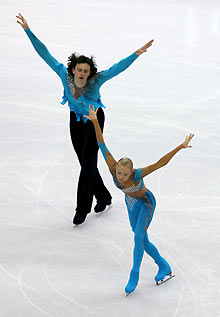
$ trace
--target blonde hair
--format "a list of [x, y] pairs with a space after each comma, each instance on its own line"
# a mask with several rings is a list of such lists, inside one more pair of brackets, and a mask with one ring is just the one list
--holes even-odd
[[127, 158], [121, 158], [117, 163], [117, 165], [121, 164], [121, 165], [129, 167], [132, 172], [133, 167], [133, 163], [131, 159]]

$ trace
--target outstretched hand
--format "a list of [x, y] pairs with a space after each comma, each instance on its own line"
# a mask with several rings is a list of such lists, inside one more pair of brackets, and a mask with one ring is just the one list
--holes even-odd
[[142, 53], [146, 52], [148, 48], [152, 45], [154, 40], [152, 40], [150, 41], [143, 46], [139, 49], [136, 51], [134, 52], [138, 55], [141, 55]]
[[25, 30], [29, 27], [25, 18], [19, 13], [20, 14], [16, 16], [19, 20], [16, 22], [21, 25], [24, 30]]
[[193, 146], [189, 145], [189, 143], [194, 136], [194, 134], [190, 133], [190, 135], [186, 137], [184, 142], [182, 144], [184, 148], [192, 147]]
[[97, 119], [97, 115], [98, 107], [95, 111], [94, 108], [94, 104], [91, 109], [91, 105], [89, 105], [89, 116], [85, 115], [83, 116], [92, 121], [93, 120]]

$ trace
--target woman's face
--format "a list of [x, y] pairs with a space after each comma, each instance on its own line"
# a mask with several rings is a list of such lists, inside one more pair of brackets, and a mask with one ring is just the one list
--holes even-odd
[[125, 166], [121, 165], [123, 164], [118, 164], [116, 167], [116, 176], [119, 183], [123, 183], [127, 181], [131, 175], [132, 173], [129, 167]]
[[75, 69], [73, 67], [72, 71], [74, 75], [74, 80], [75, 84], [78, 88], [82, 88], [86, 86], [88, 77], [89, 77], [90, 73], [90, 65], [86, 63], [79, 63], [81, 64], [76, 64]]

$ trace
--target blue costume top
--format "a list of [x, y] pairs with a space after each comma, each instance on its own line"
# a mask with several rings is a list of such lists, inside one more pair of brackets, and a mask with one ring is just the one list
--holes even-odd
[[[135, 182], [130, 186], [128, 187], [122, 187], [117, 180], [116, 174], [114, 173], [112, 174], [113, 178], [113, 181], [117, 188], [118, 188], [124, 192], [125, 196], [125, 201], [127, 206], [129, 210], [133, 209], [135, 205], [139, 208], [141, 203], [150, 203], [151, 207], [150, 205], [150, 210], [153, 203], [152, 199], [153, 200], [155, 200], [152, 193], [151, 193], [149, 189], [145, 189], [147, 190], [140, 196], [131, 196], [128, 194], [136, 193], [140, 192], [144, 185], [142, 173], [142, 170], [143, 169], [140, 168], [133, 170], [132, 180]], [[153, 212], [151, 209], [151, 217], [152, 219]], [[154, 204], [155, 206], [155, 201]], [[137, 205], [138, 202], [138, 207]]]
[[67, 69], [63, 64], [58, 62], [49, 52], [45, 45], [35, 36], [29, 28], [25, 30], [25, 31], [35, 49], [40, 56], [57, 74], [60, 78], [62, 82], [64, 89], [63, 101], [61, 103], [63, 106], [68, 100], [68, 104], [70, 111], [74, 111], [77, 117], [77, 121], [82, 120], [85, 122], [89, 119], [83, 117], [89, 114], [89, 104], [94, 105], [95, 109], [102, 107], [106, 107], [102, 104], [99, 90], [102, 84], [120, 73], [126, 69], [135, 61], [138, 56], [136, 53], [131, 54], [131, 55], [117, 63], [107, 70], [99, 72], [92, 78], [88, 80], [85, 88], [82, 88], [80, 92], [81, 94], [77, 100], [74, 97], [75, 90], [74, 79], [72, 75], [68, 74]]
[[155, 206], [155, 199], [152, 194], [144, 185], [143, 178], [158, 169], [166, 165], [176, 153], [184, 147], [182, 143], [177, 147], [162, 157], [160, 160], [153, 164], [147, 166], [143, 168], [132, 169], [132, 174], [130, 179], [126, 183], [127, 187], [122, 185], [117, 181], [116, 172], [117, 161], [114, 158], [106, 146], [103, 136], [102, 132], [99, 125], [98, 120], [93, 120], [97, 141], [100, 149], [109, 168], [111, 174], [112, 174], [115, 185], [125, 193], [125, 198], [128, 209], [132, 210], [134, 206], [135, 206], [137, 202], [142, 203], [147, 202], [148, 206], [151, 211], [151, 220], [152, 218], [152, 210], [151, 206]]
[[143, 178], [141, 174], [141, 170], [140, 168], [133, 170], [132, 180], [135, 182], [129, 187], [125, 187], [127, 188], [122, 187], [117, 180], [116, 174], [114, 173], [112, 174], [114, 183], [116, 186], [118, 188], [124, 192], [125, 194], [129, 195], [129, 193], [137, 193], [142, 189], [144, 185]]

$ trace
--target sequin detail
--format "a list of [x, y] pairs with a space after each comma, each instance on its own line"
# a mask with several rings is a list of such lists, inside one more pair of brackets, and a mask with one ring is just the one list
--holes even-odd
[[75, 93], [75, 87], [74, 80], [73, 76], [72, 76], [69, 74], [67, 74], [67, 77], [66, 81], [70, 91], [71, 91], [71, 93], [74, 97]]
[[117, 180], [116, 175], [113, 175], [113, 180], [116, 186], [117, 187], [121, 190], [126, 194], [127, 193], [134, 193], [140, 191], [140, 189], [143, 187], [142, 182], [144, 181], [140, 181], [136, 183], [135, 182], [132, 186], [125, 188], [121, 187]]
[[136, 198], [128, 195], [125, 195], [125, 201], [127, 205], [130, 210], [134, 210], [133, 209], [135, 205], [135, 204], [139, 202], [139, 199]]
[[76, 87], [74, 81], [74, 77], [70, 74], [68, 72], [66, 81], [69, 89], [72, 95], [75, 99], [77, 99], [81, 96], [84, 95], [87, 89], [86, 87], [84, 88], [80, 88]]
[[139, 191], [141, 186], [141, 181], [137, 183], [136, 183], [131, 186], [127, 188], [121, 188], [121, 190], [125, 193], [134, 193]]
[[117, 180], [115, 173], [113, 176], [114, 185], [115, 183], [116, 187], [123, 191], [125, 194], [128, 193], [132, 193], [137, 192], [139, 191], [142, 184], [142, 182], [141, 181], [132, 185], [132, 186], [125, 188], [124, 188], [121, 186], [120, 185]]
[[142, 187], [143, 180], [140, 181], [127, 188], [125, 188], [121, 187], [117, 180], [116, 175], [113, 175], [113, 180], [116, 187], [123, 191], [125, 194], [125, 199], [126, 203], [129, 208], [129, 209], [133, 209], [134, 205], [140, 201], [140, 197], [136, 198], [128, 195], [130, 193], [134, 193], [139, 191], [143, 186]]

